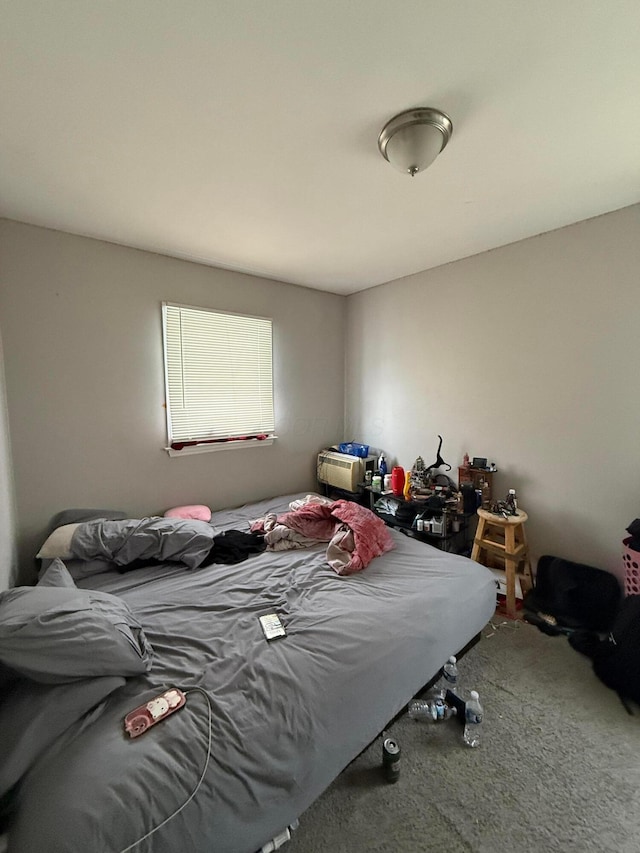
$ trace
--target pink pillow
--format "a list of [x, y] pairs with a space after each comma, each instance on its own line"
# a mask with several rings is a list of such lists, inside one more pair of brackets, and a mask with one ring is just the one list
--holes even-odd
[[211, 520], [212, 514], [210, 508], [203, 505], [187, 505], [166, 510], [163, 517], [170, 517], [184, 519], [192, 519], [201, 520], [207, 522]]

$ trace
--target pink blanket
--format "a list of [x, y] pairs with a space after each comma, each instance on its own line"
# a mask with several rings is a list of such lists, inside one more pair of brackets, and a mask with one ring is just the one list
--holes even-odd
[[[394, 548], [394, 542], [384, 522], [368, 509], [358, 504], [344, 500], [339, 500], [330, 505], [309, 504], [301, 508], [278, 517], [278, 523], [285, 525], [311, 539], [332, 542], [334, 558], [330, 560], [332, 567], [340, 574], [348, 574], [360, 571], [368, 566], [372, 559]], [[336, 550], [344, 543], [344, 528], [346, 524], [353, 536], [353, 550], [344, 553], [344, 561], [335, 559]]]

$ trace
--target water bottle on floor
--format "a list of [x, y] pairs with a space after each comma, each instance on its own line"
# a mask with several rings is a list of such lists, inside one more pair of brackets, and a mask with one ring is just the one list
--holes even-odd
[[429, 700], [445, 700], [447, 688], [458, 695], [459, 695], [457, 688], [458, 684], [458, 673], [456, 657], [452, 655], [445, 664], [436, 681], [428, 690], [425, 697]]
[[455, 656], [451, 656], [445, 664], [443, 671], [443, 687], [450, 690], [457, 695], [461, 697], [460, 688], [459, 673], [457, 665], [457, 660]]
[[448, 685], [445, 679], [444, 672], [445, 671], [441, 670], [434, 684], [426, 691], [426, 699], [431, 700], [440, 700], [444, 701], [446, 690]]
[[456, 710], [448, 705], [441, 699], [418, 699], [409, 703], [408, 708], [408, 713], [409, 717], [415, 720], [426, 722], [437, 722], [448, 719], [456, 714]]
[[470, 691], [470, 698], [465, 705], [465, 722], [463, 739], [465, 744], [470, 747], [477, 747], [480, 743], [480, 728], [483, 718], [483, 710], [479, 700], [479, 695], [477, 691]]

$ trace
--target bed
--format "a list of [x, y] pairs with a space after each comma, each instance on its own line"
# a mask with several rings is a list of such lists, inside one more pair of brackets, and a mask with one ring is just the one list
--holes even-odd
[[[294, 822], [457, 650], [477, 635], [494, 613], [496, 590], [491, 572], [464, 557], [448, 554], [391, 530], [394, 547], [357, 573], [341, 577], [327, 565], [324, 543], [300, 550], [259, 552], [239, 564], [190, 569], [179, 563], [143, 566], [123, 573], [113, 569], [85, 575], [77, 564], [73, 579], [79, 589], [117, 597], [127, 605], [153, 649], [150, 670], [120, 679], [101, 701], [63, 730], [40, 752], [5, 798], [10, 853], [70, 853], [134, 851], [213, 853], [254, 853]], [[186, 705], [135, 739], [126, 736], [122, 722], [128, 712], [172, 686], [187, 693]], [[300, 495], [288, 495], [212, 515], [213, 531], [248, 530], [251, 522], [270, 513], [283, 514]], [[278, 613], [287, 635], [267, 643], [258, 616]], [[74, 686], [38, 684], [38, 713], [54, 704], [53, 691]]]

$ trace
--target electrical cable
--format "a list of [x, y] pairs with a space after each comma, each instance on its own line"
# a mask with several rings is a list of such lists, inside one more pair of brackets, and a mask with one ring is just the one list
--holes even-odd
[[212, 740], [212, 717], [213, 713], [210, 699], [205, 690], [199, 687], [195, 687], [190, 690], [185, 692], [185, 697], [194, 691], [200, 692], [206, 699], [208, 711], [208, 741], [206, 761], [196, 786], [187, 799], [170, 815], [144, 835], [128, 846], [122, 849], [119, 853], [126, 853], [147, 839], [179, 814], [191, 801], [195, 796], [201, 786], [208, 768], [211, 756]]

